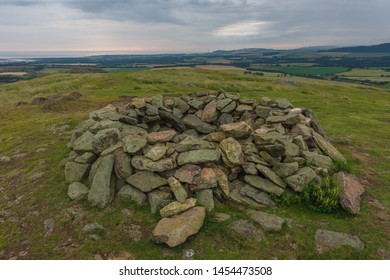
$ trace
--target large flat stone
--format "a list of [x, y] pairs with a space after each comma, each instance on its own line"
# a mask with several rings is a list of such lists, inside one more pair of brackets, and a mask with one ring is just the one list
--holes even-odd
[[178, 157], [177, 163], [181, 166], [181, 165], [190, 164], [198, 164], [211, 162], [215, 162], [219, 160], [221, 156], [220, 152], [216, 150], [193, 150], [195, 151], [190, 151], [181, 153]]
[[171, 158], [167, 158], [161, 159], [157, 161], [154, 161], [144, 156], [135, 156], [131, 159], [131, 163], [133, 167], [139, 170], [144, 170], [154, 172], [161, 172], [174, 169], [177, 165], [175, 159]]
[[150, 171], [140, 171], [126, 178], [126, 182], [144, 192], [148, 192], [152, 191], [152, 190], [164, 185], [167, 185], [167, 180]]
[[159, 243], [165, 243], [170, 247], [174, 247], [184, 243], [187, 239], [189, 237], [196, 234], [200, 229], [202, 227], [205, 216], [205, 207], [194, 207], [179, 215], [175, 216], [171, 218], [164, 218], [158, 223], [153, 231], [152, 236], [153, 240]]
[[251, 134], [253, 130], [252, 129], [247, 123], [248, 122], [240, 121], [242, 122], [230, 123], [219, 126], [225, 132], [228, 137], [239, 138], [247, 137]]
[[244, 178], [245, 182], [254, 187], [258, 189], [266, 192], [275, 194], [279, 197], [284, 191], [284, 189], [278, 186], [267, 179], [262, 178], [258, 176], [250, 175], [246, 175]]
[[282, 230], [283, 225], [285, 224], [286, 220], [273, 214], [271, 214], [259, 211], [251, 210], [247, 210], [246, 212], [249, 217], [254, 221], [258, 223], [264, 230], [271, 231], [278, 231]]
[[349, 234], [320, 229], [315, 232], [315, 239], [317, 247], [317, 252], [322, 253], [331, 249], [335, 249], [339, 248], [343, 246], [348, 246], [360, 251], [364, 249], [364, 244], [358, 237]]
[[190, 114], [189, 114], [182, 119], [182, 120], [185, 125], [196, 130], [201, 133], [206, 134], [213, 132], [216, 130], [216, 127], [209, 124], [203, 121], [194, 115]]

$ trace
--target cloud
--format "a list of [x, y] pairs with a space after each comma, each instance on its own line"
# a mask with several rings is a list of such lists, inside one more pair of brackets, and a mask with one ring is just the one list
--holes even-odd
[[213, 33], [218, 36], [228, 37], [232, 37], [239, 36], [237, 37], [246, 36], [251, 36], [258, 35], [262, 34], [265, 30], [266, 25], [270, 23], [269, 22], [257, 21], [247, 21], [243, 22], [240, 22], [232, 24], [230, 24], [217, 28]]
[[253, 47], [292, 47], [308, 45], [363, 44], [377, 43], [390, 36], [388, 29], [388, 12], [390, 8], [390, 0], [319, 0], [315, 1], [305, 0], [152, 0], [148, 1], [126, 0], [0, 0], [0, 49], [33, 48], [53, 48], [130, 49], [146, 49], [150, 51], [203, 51], [210, 49]]

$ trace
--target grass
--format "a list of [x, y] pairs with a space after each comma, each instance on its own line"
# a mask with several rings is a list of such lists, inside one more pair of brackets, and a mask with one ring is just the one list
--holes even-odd
[[344, 72], [348, 69], [345, 67], [298, 67], [292, 66], [290, 67], [277, 67], [276, 69], [284, 73], [291, 75], [305, 76], [309, 75], [314, 76], [329, 75], [338, 73], [343, 72]]
[[[9, 209], [15, 219], [8, 219], [0, 224], [0, 252], [4, 250], [4, 258], [15, 257], [22, 259], [93, 259], [97, 253], [104, 258], [153, 259], [181, 259], [182, 249], [195, 249], [197, 259], [378, 259], [378, 248], [390, 250], [390, 224], [379, 217], [380, 212], [390, 208], [390, 171], [389, 150], [390, 95], [388, 90], [354, 84], [294, 77], [262, 77], [235, 72], [194, 69], [167, 70], [120, 73], [90, 74], [70, 74], [58, 73], [27, 81], [0, 86], [0, 155], [18, 156], [8, 163], [0, 163], [0, 210]], [[361, 214], [355, 217], [342, 213], [328, 214], [313, 212], [300, 205], [291, 205], [267, 211], [293, 220], [292, 226], [279, 233], [266, 234], [265, 239], [256, 243], [243, 239], [227, 227], [231, 221], [215, 222], [209, 217], [200, 233], [184, 244], [172, 249], [149, 240], [150, 232], [159, 219], [149, 213], [148, 209], [117, 201], [104, 210], [91, 209], [87, 203], [72, 202], [66, 197], [67, 185], [64, 181], [63, 169], [57, 164], [67, 153], [66, 144], [69, 139], [69, 130], [64, 132], [48, 130], [52, 125], [61, 126], [67, 123], [72, 128], [88, 116], [89, 112], [102, 107], [109, 102], [120, 100], [123, 95], [185, 94], [201, 91], [214, 91], [222, 87], [227, 91], [242, 93], [242, 97], [258, 99], [264, 95], [271, 98], [286, 97], [297, 107], [305, 107], [313, 109], [327, 135], [333, 137], [335, 146], [348, 158], [348, 165], [338, 168], [351, 170], [365, 181], [368, 187], [363, 197]], [[314, 234], [318, 227], [358, 235], [367, 247], [364, 251], [358, 252], [349, 248], [343, 248], [318, 255], [315, 248]], [[36, 96], [44, 96], [77, 91], [83, 94], [80, 100], [55, 102], [45, 110], [42, 106], [24, 106], [15, 108], [13, 104], [18, 101], [29, 101]], [[217, 203], [217, 211], [231, 214], [232, 220], [248, 219], [242, 206]], [[92, 240], [80, 230], [86, 222], [98, 222], [106, 228], [97, 241]], [[66, 211], [70, 206], [85, 213], [81, 223], [74, 222]], [[43, 237], [44, 219], [54, 219], [54, 231], [49, 237]], [[139, 225], [143, 236], [141, 241], [134, 241], [128, 232], [132, 225]], [[42, 176], [33, 180], [34, 175], [41, 172]], [[131, 215], [127, 216], [122, 213], [124, 209]], [[337, 141], [346, 137], [348, 141]], [[284, 83], [288, 79], [294, 83]], [[45, 151], [36, 151], [42, 147]]]

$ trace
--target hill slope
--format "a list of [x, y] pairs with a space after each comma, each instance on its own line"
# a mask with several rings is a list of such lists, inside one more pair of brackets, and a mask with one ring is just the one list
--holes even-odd
[[[390, 181], [390, 169], [388, 144], [390, 133], [388, 129], [390, 96], [388, 91], [345, 83], [312, 80], [301, 78], [270, 78], [203, 70], [161, 70], [132, 73], [100, 74], [58, 74], [28, 81], [0, 87], [0, 156], [9, 157], [10, 161], [0, 162], [0, 259], [16, 258], [23, 259], [92, 259], [96, 257], [111, 258], [156, 259], [180, 259], [184, 249], [194, 249], [196, 259], [360, 259], [373, 259], [382, 258], [382, 252], [390, 251], [389, 237], [390, 231], [389, 219], [390, 195], [388, 188]], [[201, 233], [182, 246], [172, 249], [154, 244], [146, 233], [152, 229], [158, 220], [147, 209], [118, 201], [103, 211], [90, 208], [88, 204], [72, 202], [67, 198], [67, 185], [64, 181], [63, 169], [58, 164], [68, 152], [66, 145], [70, 136], [69, 132], [92, 111], [111, 102], [125, 100], [124, 95], [183, 94], [201, 91], [214, 91], [222, 87], [227, 91], [242, 93], [242, 97], [258, 99], [263, 96], [288, 98], [297, 107], [311, 108], [315, 111], [322, 126], [339, 150], [345, 155], [368, 186], [362, 202], [362, 213], [355, 218], [342, 213], [332, 215], [313, 212], [299, 205], [288, 205], [267, 211], [292, 219], [291, 227], [279, 233], [269, 234], [260, 242], [245, 240], [229, 229], [229, 224], [234, 220], [248, 219], [243, 207], [217, 203], [217, 211], [231, 214], [232, 220], [220, 223], [206, 222]], [[362, 253], [346, 247], [320, 254], [315, 249], [314, 232], [321, 228], [357, 235], [367, 245]], [[81, 99], [55, 101], [45, 104], [16, 107], [10, 105], [16, 101], [31, 101], [32, 97], [71, 93], [76, 90], [82, 94]], [[82, 231], [84, 224], [96, 222], [104, 226], [105, 232], [99, 231], [92, 237]]]

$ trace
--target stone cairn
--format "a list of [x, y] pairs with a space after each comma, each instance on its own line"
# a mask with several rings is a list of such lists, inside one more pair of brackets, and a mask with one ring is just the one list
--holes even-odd
[[172, 247], [183, 243], [188, 237], [197, 233], [202, 226], [207, 211], [211, 216], [214, 212], [214, 199], [229, 201], [254, 207], [276, 206], [271, 195], [281, 196], [284, 192], [301, 193], [310, 182], [321, 185], [322, 177], [331, 173], [334, 162], [346, 159], [327, 141], [312, 112], [307, 109], [295, 108], [285, 97], [274, 100], [264, 97], [259, 100], [243, 100], [238, 93], [228, 93], [221, 90], [213, 93], [199, 93], [195, 95], [136, 97], [125, 103], [107, 106], [90, 114], [90, 118], [80, 123], [74, 131], [68, 146], [72, 151], [63, 162], [65, 169], [65, 179], [69, 183], [68, 196], [75, 200], [87, 199], [92, 206], [103, 208], [109, 205], [116, 196], [141, 205], [149, 202], [152, 214], [158, 212], [162, 218], [153, 231], [152, 239], [167, 244]]

